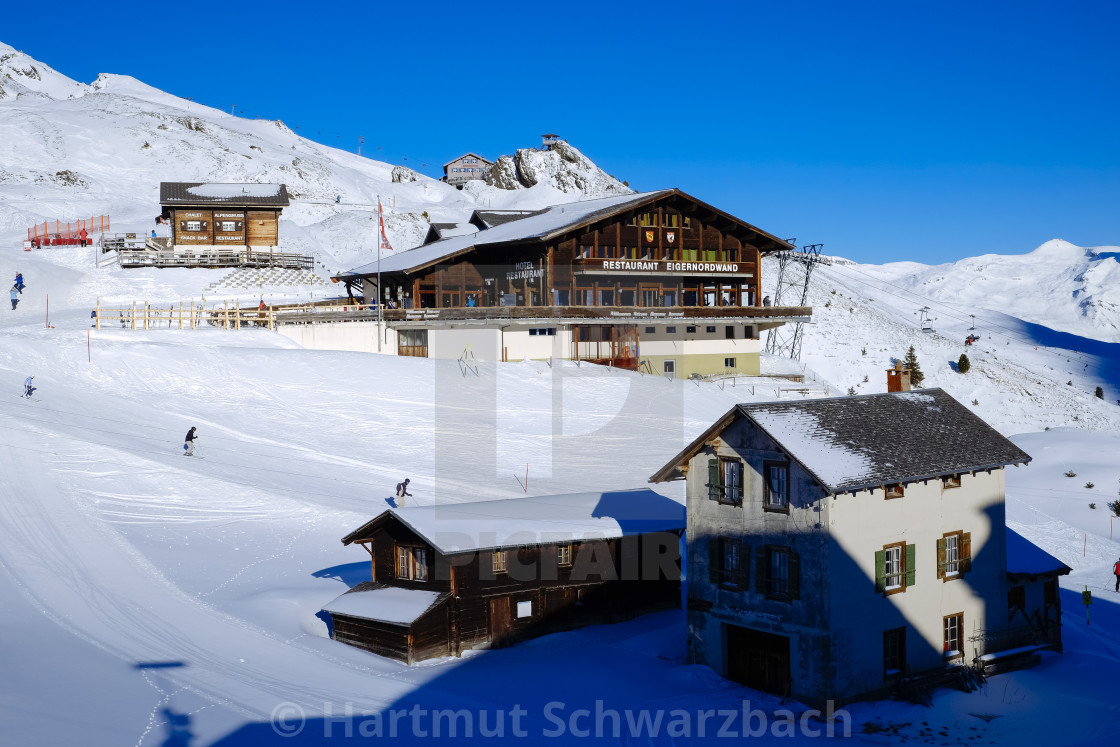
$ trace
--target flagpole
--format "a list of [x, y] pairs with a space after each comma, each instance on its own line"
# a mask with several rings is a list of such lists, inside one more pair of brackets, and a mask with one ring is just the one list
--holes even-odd
[[382, 289], [380, 267], [382, 236], [382, 210], [380, 200], [380, 196], [378, 194], [378, 226], [376, 238], [377, 248], [377, 332], [378, 337], [377, 346], [378, 353], [381, 353], [382, 340], [382, 305], [384, 301], [384, 294]]

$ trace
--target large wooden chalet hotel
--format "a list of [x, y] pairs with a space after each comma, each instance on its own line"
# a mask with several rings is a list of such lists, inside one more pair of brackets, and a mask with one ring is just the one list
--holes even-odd
[[[760, 291], [761, 256], [791, 247], [785, 241], [675, 189], [556, 205], [539, 211], [476, 210], [466, 225], [433, 224], [424, 244], [337, 275], [354, 297], [360, 292], [365, 304], [383, 303], [384, 329], [359, 333], [360, 322], [317, 331], [314, 324], [284, 330], [308, 347], [337, 347], [456, 360], [468, 350], [480, 360], [565, 359], [609, 363], [622, 368], [686, 376], [694, 374], [760, 373], [759, 341], [762, 330], [810, 318], [810, 308], [765, 306]], [[341, 335], [348, 339], [324, 340], [322, 335]]]

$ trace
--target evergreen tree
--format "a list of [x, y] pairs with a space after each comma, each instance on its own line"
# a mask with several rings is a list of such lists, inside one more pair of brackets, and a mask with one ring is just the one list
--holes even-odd
[[966, 354], [962, 353], [958, 361], [958, 372], [963, 374], [968, 372], [970, 368], [970, 362]]
[[910, 382], [913, 387], [919, 387], [925, 378], [920, 368], [913, 345], [911, 345], [903, 361], [903, 367], [910, 370]]
[[1095, 391], [1095, 396], [1098, 398], [1102, 399], [1104, 398], [1103, 391], [1102, 387], [1098, 386]]

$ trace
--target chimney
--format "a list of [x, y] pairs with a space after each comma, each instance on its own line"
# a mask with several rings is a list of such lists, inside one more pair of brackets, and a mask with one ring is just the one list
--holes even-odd
[[910, 370], [903, 368], [901, 362], [897, 362], [893, 369], [887, 369], [887, 392], [902, 392], [911, 390], [910, 377]]

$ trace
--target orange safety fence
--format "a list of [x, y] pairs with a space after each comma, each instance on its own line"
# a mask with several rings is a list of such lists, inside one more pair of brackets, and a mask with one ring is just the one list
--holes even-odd
[[74, 243], [78, 241], [82, 230], [86, 231], [88, 240], [95, 233], [104, 233], [110, 231], [110, 219], [108, 215], [101, 215], [81, 220], [64, 222], [59, 220], [43, 222], [27, 229], [29, 241], [38, 241], [44, 244], [53, 244]]

